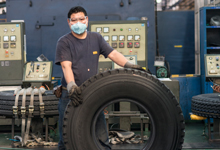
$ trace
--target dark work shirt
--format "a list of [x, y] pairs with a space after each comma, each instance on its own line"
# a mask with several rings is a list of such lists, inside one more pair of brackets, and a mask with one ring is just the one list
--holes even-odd
[[[63, 36], [58, 40], [56, 49], [56, 53], [55, 64], [60, 65], [60, 62], [65, 61], [71, 61], [72, 63], [72, 69], [74, 76], [76, 84], [79, 86], [85, 81], [98, 73], [98, 63], [99, 55], [101, 54], [105, 56], [105, 58], [107, 58], [109, 54], [113, 51], [113, 49], [103, 38], [99, 33], [93, 32], [87, 32], [87, 37], [84, 39], [79, 39], [75, 37], [72, 33], [69, 33]], [[63, 84], [61, 85], [66, 87], [68, 85], [67, 84], [63, 75], [61, 83]]]

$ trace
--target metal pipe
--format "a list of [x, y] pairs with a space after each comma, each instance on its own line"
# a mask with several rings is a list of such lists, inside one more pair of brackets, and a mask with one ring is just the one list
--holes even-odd
[[141, 137], [142, 143], [144, 139], [143, 138], [143, 118], [141, 118]]
[[[15, 122], [15, 118], [12, 118], [12, 131], [11, 135], [12, 133], [11, 138], [14, 139], [14, 128]], [[14, 142], [12, 140], [11, 144], [13, 147]]]
[[48, 121], [48, 117], [44, 118], [47, 120], [45, 120], [46, 122], [46, 126], [45, 133], [46, 131], [45, 136], [45, 141], [48, 142], [48, 123], [49, 125]]

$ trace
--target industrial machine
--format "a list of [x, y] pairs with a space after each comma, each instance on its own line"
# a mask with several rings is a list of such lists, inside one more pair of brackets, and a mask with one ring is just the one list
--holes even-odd
[[29, 62], [25, 65], [23, 79], [23, 85], [28, 87], [32, 86], [36, 86], [39, 87], [44, 84], [51, 88], [52, 69], [52, 61], [39, 61], [35, 62], [31, 61], [33, 62]]
[[[132, 20], [127, 21], [90, 21], [89, 26], [89, 30], [91, 31], [100, 33], [102, 35], [106, 42], [108, 42], [112, 48], [116, 49], [116, 50], [124, 55], [135, 55], [136, 58], [137, 56], [137, 64], [148, 69], [147, 60], [147, 20]], [[104, 56], [100, 55], [99, 62], [99, 72], [102, 72], [114, 68], [114, 66], [112, 66], [112, 61], [109, 59], [105, 59]]]
[[22, 84], [23, 70], [24, 63], [26, 62], [26, 39], [24, 27], [24, 23], [22, 22], [8, 22], [6, 23], [1, 23], [0, 26], [0, 50], [1, 48], [0, 55], [0, 70], [1, 74], [0, 79], [0, 85], [20, 85]]
[[220, 54], [206, 54], [205, 57], [205, 73], [206, 77], [220, 77], [220, 62], [219, 57], [220, 59]]

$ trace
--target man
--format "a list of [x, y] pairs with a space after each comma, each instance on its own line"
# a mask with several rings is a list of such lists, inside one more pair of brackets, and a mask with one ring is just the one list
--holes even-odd
[[[71, 98], [76, 106], [81, 102], [81, 100], [77, 101], [73, 98], [79, 88], [78, 87], [85, 81], [92, 76], [96, 75], [98, 72], [98, 63], [99, 55], [101, 54], [109, 58], [116, 63], [121, 66], [126, 68], [130, 68], [141, 69], [140, 66], [129, 63], [127, 59], [123, 55], [112, 48], [103, 38], [99, 33], [89, 32], [86, 30], [88, 26], [88, 20], [87, 13], [83, 7], [77, 6], [70, 9], [68, 13], [68, 17], [67, 21], [70, 28], [72, 32], [63, 36], [58, 40], [56, 52], [56, 58], [55, 62], [57, 65], [61, 65], [63, 73], [62, 86], [68, 90], [62, 90], [62, 95], [59, 101], [59, 126], [60, 140], [58, 145], [59, 149], [65, 149], [62, 136], [62, 130], [64, 113], [66, 106]], [[112, 148], [108, 144], [108, 136], [104, 116], [102, 112], [97, 120], [96, 128], [97, 126], [97, 134], [100, 142], [104, 149], [108, 150]], [[101, 132], [102, 134], [105, 129], [105, 135], [100, 135]]]

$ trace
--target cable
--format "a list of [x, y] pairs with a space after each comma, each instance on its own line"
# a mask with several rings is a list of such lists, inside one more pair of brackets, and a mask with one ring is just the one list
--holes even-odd
[[215, 91], [219, 93], [220, 93], [220, 85], [215, 83], [212, 81], [211, 81], [210, 77], [209, 80], [212, 84], [213, 82], [213, 86], [209, 83], [211, 88]]
[[169, 62], [165, 60], [165, 63], [167, 67], [167, 77], [169, 78], [171, 75]]
[[107, 106], [103, 111], [104, 111], [104, 114], [108, 114], [108, 111], [106, 110]]
[[47, 88], [47, 90], [51, 90], [50, 89], [48, 85], [44, 83], [44, 84]]

